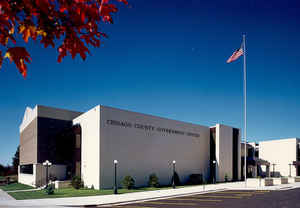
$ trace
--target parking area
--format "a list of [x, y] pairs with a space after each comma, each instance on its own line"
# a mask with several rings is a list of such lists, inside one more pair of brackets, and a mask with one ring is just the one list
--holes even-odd
[[117, 208], [178, 208], [182, 207], [189, 208], [236, 208], [234, 207], [243, 208], [257, 208], [261, 207], [284, 208], [290, 208], [300, 207], [299, 189], [292, 190], [278, 191], [242, 190], [238, 190], [224, 191], [202, 194], [195, 195], [189, 196], [184, 196], [165, 199], [135, 203], [119, 205], [109, 206], [98, 206], [96, 207]]

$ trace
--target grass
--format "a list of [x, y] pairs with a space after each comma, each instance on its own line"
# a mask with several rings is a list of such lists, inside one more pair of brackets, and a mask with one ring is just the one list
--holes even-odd
[[[51, 195], [46, 194], [45, 190], [32, 191], [20, 192], [11, 192], [7, 193], [9, 194], [13, 197], [18, 200], [31, 199], [53, 198], [74, 197], [94, 196], [103, 195], [108, 195], [113, 194], [113, 190], [112, 189], [108, 190], [104, 190], [84, 189], [79, 189], [77, 190], [73, 188], [65, 188], [61, 189], [55, 189], [54, 193], [55, 194]], [[135, 192], [150, 191], [166, 189], [169, 189], [173, 187], [169, 187], [157, 188], [151, 187], [144, 187], [146, 188], [141, 188], [129, 190], [125, 189], [118, 189], [118, 194], [132, 193]], [[179, 186], [176, 188], [180, 188], [184, 186]]]
[[[49, 198], [53, 198], [74, 197], [94, 196], [101, 195], [106, 195], [113, 194], [113, 190], [103, 190], [83, 189], [79, 189], [77, 190], [73, 188], [65, 188], [61, 189], [55, 189], [54, 195], [50, 195], [46, 194], [45, 190], [32, 191], [20, 192], [11, 192], [7, 193], [9, 194], [13, 197], [18, 200], [27, 199], [34, 199]], [[141, 190], [135, 189], [131, 190], [123, 189], [118, 189], [118, 193], [120, 194], [136, 192], [140, 191]]]
[[4, 191], [9, 191], [20, 190], [24, 190], [33, 189], [33, 187], [23, 184], [17, 183], [12, 183], [7, 185], [1, 186], [0, 185], [0, 189], [2, 189]]

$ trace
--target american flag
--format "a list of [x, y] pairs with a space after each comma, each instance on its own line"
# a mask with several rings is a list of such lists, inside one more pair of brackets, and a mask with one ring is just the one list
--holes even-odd
[[236, 60], [241, 56], [244, 54], [242, 44], [241, 47], [234, 52], [227, 61], [227, 63], [230, 63]]

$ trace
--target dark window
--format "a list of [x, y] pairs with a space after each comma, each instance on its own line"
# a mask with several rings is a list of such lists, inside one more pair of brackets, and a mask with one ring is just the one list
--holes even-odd
[[232, 150], [232, 179], [233, 181], [237, 181], [238, 179], [238, 155], [239, 139], [239, 129], [237, 129], [233, 128], [233, 140], [232, 145], [233, 143]]
[[259, 158], [259, 150], [256, 149], [255, 152], [255, 157], [258, 158]]
[[33, 174], [33, 164], [29, 164], [27, 165], [21, 165], [20, 168], [20, 173], [29, 174]]
[[216, 128], [214, 127], [212, 128], [210, 128], [210, 182], [215, 182], [216, 178], [216, 164], [213, 163], [214, 160], [216, 160]]
[[300, 147], [298, 143], [297, 145], [297, 159], [299, 162], [300, 158], [300, 153], [299, 149]]
[[250, 148], [247, 150], [248, 152], [247, 158], [248, 157], [252, 158], [253, 156], [253, 150], [254, 149]]

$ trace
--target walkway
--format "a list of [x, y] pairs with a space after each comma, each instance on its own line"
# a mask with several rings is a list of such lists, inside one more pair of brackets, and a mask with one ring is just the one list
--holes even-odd
[[21, 208], [30, 207], [30, 208], [37, 207], [60, 207], [64, 206], [67, 207], [89, 205], [99, 205], [130, 202], [143, 201], [149, 200], [160, 199], [177, 196], [185, 196], [197, 194], [201, 194], [205, 193], [218, 191], [223, 190], [230, 190], [234, 189], [245, 190], [283, 190], [295, 188], [300, 188], [300, 182], [298, 183], [271, 186], [267, 187], [245, 187], [245, 182], [235, 182], [231, 183], [212, 184], [204, 186], [195, 186], [183, 188], [171, 189], [152, 191], [139, 192], [116, 195], [107, 195], [84, 197], [61, 198], [49, 199], [25, 200], [8, 200], [0, 201], [0, 207], [23, 207]]
[[37, 188], [33, 189], [30, 189], [20, 190], [6, 191], [7, 193], [16, 192], [24, 192], [33, 191], [42, 190], [42, 188]]
[[0, 204], [1, 206], [1, 201], [7, 201], [16, 200], [4, 191], [0, 189]]

